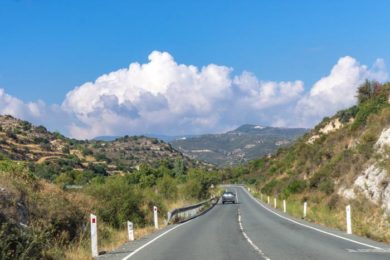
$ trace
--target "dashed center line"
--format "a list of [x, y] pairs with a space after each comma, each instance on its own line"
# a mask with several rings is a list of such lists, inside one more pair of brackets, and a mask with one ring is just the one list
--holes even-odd
[[238, 221], [240, 229], [244, 237], [247, 241], [255, 250], [258, 254], [266, 260], [271, 260], [270, 258], [266, 256], [264, 252], [251, 240], [244, 230], [243, 227], [242, 223], [241, 218], [240, 210], [238, 208]]

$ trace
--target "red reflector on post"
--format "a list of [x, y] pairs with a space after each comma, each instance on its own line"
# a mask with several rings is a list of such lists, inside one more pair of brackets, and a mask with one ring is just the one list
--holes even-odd
[[91, 222], [94, 223], [96, 223], [96, 219], [94, 218], [92, 218]]

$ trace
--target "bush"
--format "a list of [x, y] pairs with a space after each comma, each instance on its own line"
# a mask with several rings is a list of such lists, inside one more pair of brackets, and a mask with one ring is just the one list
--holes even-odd
[[106, 170], [105, 166], [101, 165], [102, 164], [97, 164], [89, 163], [88, 168], [88, 170], [92, 171], [95, 175], [104, 176], [108, 176], [108, 174]]
[[273, 179], [265, 185], [261, 190], [262, 193], [270, 195], [271, 194], [272, 194], [274, 187], [279, 184], [278, 180], [274, 179]]
[[218, 182], [219, 178], [216, 173], [204, 172], [203, 170], [199, 169], [190, 169], [188, 173], [187, 180], [185, 187], [187, 198], [195, 198], [199, 200], [208, 199], [210, 196], [209, 190], [212, 184], [215, 186]]
[[110, 159], [103, 153], [98, 153], [93, 156], [95, 157], [97, 161], [105, 161], [109, 163], [110, 161], [111, 163], [111, 159]]
[[352, 117], [353, 119], [356, 115], [358, 111], [358, 107], [356, 105], [348, 109], [337, 112], [336, 116], [338, 117], [341, 123], [345, 124], [349, 122]]
[[22, 121], [21, 124], [23, 130], [26, 131], [30, 130], [32, 127], [31, 123], [30, 123], [27, 121]]
[[90, 149], [86, 147], [83, 147], [81, 151], [83, 156], [88, 156], [93, 155], [93, 151]]
[[175, 179], [174, 179], [170, 176], [166, 174], [164, 177], [157, 182], [157, 185], [159, 193], [165, 198], [168, 199], [176, 199], [178, 194], [177, 183]]
[[298, 193], [302, 192], [306, 188], [307, 184], [305, 180], [293, 180], [287, 187], [289, 193]]
[[351, 126], [352, 129], [356, 129], [360, 127], [365, 125], [368, 117], [372, 114], [377, 113], [381, 110], [386, 106], [387, 106], [387, 100], [383, 100], [381, 99], [379, 100], [371, 100], [364, 103], [359, 106], [358, 109], [355, 120]]
[[46, 128], [44, 126], [40, 125], [41, 126], [36, 127], [36, 129], [35, 129], [37, 133], [46, 134], [48, 132]]
[[332, 194], [334, 191], [334, 185], [333, 181], [329, 179], [326, 179], [322, 181], [319, 185], [319, 190], [326, 193], [328, 195]]
[[46, 241], [42, 236], [35, 233], [31, 230], [9, 222], [1, 213], [0, 215], [0, 259], [43, 259], [44, 257], [43, 252], [46, 247]]
[[127, 220], [131, 219], [136, 224], [145, 224], [145, 213], [141, 210], [141, 206], [143, 199], [141, 193], [134, 190], [134, 186], [129, 185], [128, 183], [124, 181], [123, 177], [117, 176], [119, 177], [107, 177], [103, 183], [93, 182], [87, 189], [87, 193], [91, 195], [97, 199], [98, 205], [96, 209], [99, 216], [106, 222], [117, 228], [122, 227]]
[[16, 140], [18, 139], [16, 134], [11, 130], [7, 130], [6, 132], [6, 136], [11, 139]]

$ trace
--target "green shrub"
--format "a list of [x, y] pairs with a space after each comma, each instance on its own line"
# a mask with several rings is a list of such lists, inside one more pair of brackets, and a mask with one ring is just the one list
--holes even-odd
[[334, 185], [333, 181], [329, 179], [326, 179], [322, 181], [319, 185], [319, 190], [326, 193], [328, 195], [332, 194], [334, 191]]
[[44, 250], [47, 246], [45, 237], [39, 234], [34, 233], [31, 229], [23, 227], [13, 223], [10, 223], [1, 213], [0, 216], [0, 259], [44, 259]]
[[173, 178], [170, 176], [166, 174], [164, 177], [157, 182], [157, 185], [159, 193], [160, 194], [165, 198], [168, 199], [176, 199], [178, 194], [177, 181]]
[[307, 186], [307, 182], [304, 180], [293, 180], [287, 187], [290, 193], [299, 193], [303, 191], [306, 187]]
[[41, 126], [36, 127], [36, 129], [35, 129], [37, 133], [46, 134], [48, 132], [46, 128], [44, 126], [40, 125]]
[[273, 179], [267, 183], [261, 190], [262, 193], [270, 195], [271, 194], [272, 194], [274, 187], [279, 184], [278, 180], [274, 179]]
[[356, 114], [355, 120], [351, 126], [351, 129], [357, 129], [360, 127], [365, 125], [367, 121], [367, 118], [372, 114], [378, 113], [380, 111], [388, 105], [387, 101], [387, 97], [378, 97], [380, 98], [373, 99], [359, 105], [358, 107], [358, 111]]
[[22, 121], [21, 124], [23, 130], [26, 131], [30, 130], [32, 127], [31, 123], [30, 123], [27, 121]]
[[134, 186], [129, 185], [128, 183], [124, 181], [123, 177], [117, 176], [119, 177], [106, 177], [103, 183], [99, 182], [93, 182], [87, 189], [87, 193], [96, 198], [98, 205], [96, 209], [98, 216], [100, 216], [102, 220], [117, 228], [122, 227], [127, 220], [131, 219], [136, 224], [145, 225], [145, 214], [141, 209], [143, 198], [141, 193], [136, 191]]
[[352, 117], [353, 119], [356, 115], [358, 111], [358, 107], [355, 105], [350, 108], [337, 112], [336, 116], [338, 117], [341, 123], [345, 124], [349, 122]]

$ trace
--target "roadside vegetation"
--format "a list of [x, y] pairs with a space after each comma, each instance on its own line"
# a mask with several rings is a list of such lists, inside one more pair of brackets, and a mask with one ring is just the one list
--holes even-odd
[[[40, 165], [29, 162], [11, 160], [3, 158], [0, 163], [0, 259], [90, 259], [89, 214], [94, 212], [98, 217], [98, 229], [100, 250], [106, 251], [111, 250], [126, 241], [126, 221], [130, 220], [134, 223], [137, 237], [150, 233], [153, 221], [152, 210], [153, 206], [158, 206], [160, 221], [163, 226], [168, 210], [205, 199], [210, 197], [210, 186], [218, 184], [218, 173], [202, 168], [186, 168], [181, 160], [165, 160], [158, 162], [153, 166], [142, 164], [139, 168], [125, 174], [108, 175], [97, 172], [92, 172], [86, 176], [75, 170], [67, 163], [68, 171], [61, 168], [62, 173], [54, 179], [50, 178], [50, 170], [43, 176], [34, 168]], [[69, 184], [83, 184], [75, 189], [67, 188]]]
[[[237, 167], [225, 169], [222, 175], [222, 180], [226, 182], [246, 183], [256, 190], [260, 198], [260, 193], [271, 197], [271, 203], [274, 197], [279, 200], [279, 206], [284, 198], [288, 201], [288, 212], [297, 217], [302, 217], [302, 206], [304, 201], [308, 202], [308, 219], [318, 223], [344, 230], [345, 226], [345, 206], [351, 204], [353, 212], [353, 233], [381, 241], [390, 242], [390, 217], [383, 207], [387, 201], [374, 201], [369, 199], [361, 193], [356, 193], [354, 198], [349, 198], [342, 194], [347, 187], [353, 187], [354, 182], [370, 165], [377, 164], [387, 171], [387, 176], [389, 176], [390, 165], [388, 160], [382, 160], [390, 155], [388, 150], [379, 152], [375, 145], [382, 131], [390, 127], [390, 106], [389, 102], [390, 90], [390, 83], [381, 84], [377, 82], [366, 81], [358, 90], [357, 95], [358, 102], [355, 106], [339, 112], [332, 117], [326, 118], [312, 130], [289, 147], [279, 149], [276, 154], [258, 159]], [[382, 186], [377, 189], [385, 190], [389, 182], [383, 181]]]

